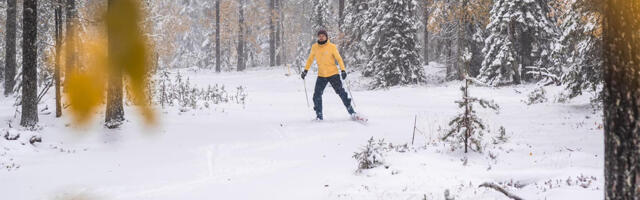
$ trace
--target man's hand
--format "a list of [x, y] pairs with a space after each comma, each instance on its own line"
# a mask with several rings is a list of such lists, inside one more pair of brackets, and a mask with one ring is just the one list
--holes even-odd
[[301, 74], [301, 78], [304, 79], [305, 79], [305, 78], [307, 74], [308, 70], [304, 70]]
[[343, 80], [345, 80], [347, 76], [347, 75], [346, 71], [342, 70], [341, 75]]

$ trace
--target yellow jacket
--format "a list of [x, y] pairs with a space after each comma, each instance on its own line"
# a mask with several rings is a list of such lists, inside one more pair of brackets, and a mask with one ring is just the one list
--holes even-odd
[[318, 77], [330, 77], [339, 73], [338, 69], [336, 65], [336, 60], [339, 63], [341, 70], [345, 70], [345, 66], [342, 58], [339, 53], [337, 48], [334, 44], [329, 41], [322, 45], [316, 43], [313, 45], [304, 70], [309, 70], [314, 59], [315, 59], [318, 66]]

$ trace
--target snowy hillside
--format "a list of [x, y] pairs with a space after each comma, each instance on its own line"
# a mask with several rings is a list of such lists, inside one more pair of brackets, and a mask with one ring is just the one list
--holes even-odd
[[[54, 105], [54, 97], [47, 97], [39, 108], [50, 108], [40, 112], [40, 127], [32, 131], [19, 127], [12, 97], [0, 97], [0, 119], [2, 123], [0, 145], [0, 190], [4, 199], [154, 199], [424, 199], [445, 199], [445, 192], [455, 199], [505, 199], [504, 195], [494, 190], [478, 186], [486, 182], [494, 183], [525, 199], [603, 199], [603, 138], [600, 111], [594, 112], [589, 103], [589, 97], [583, 96], [566, 103], [556, 103], [552, 100], [563, 88], [548, 87], [549, 102], [529, 106], [523, 103], [528, 93], [538, 87], [526, 85], [491, 88], [473, 86], [468, 89], [472, 95], [493, 100], [502, 108], [498, 113], [478, 108], [478, 113], [489, 126], [491, 133], [484, 136], [485, 152], [464, 154], [462, 150], [440, 140], [449, 127], [447, 123], [460, 111], [454, 101], [460, 99], [460, 82], [436, 83], [439, 77], [432, 77], [433, 65], [426, 68], [429, 84], [376, 90], [365, 90], [360, 87], [352, 87], [356, 111], [369, 117], [368, 125], [352, 122], [331, 87], [325, 90], [325, 121], [313, 122], [314, 113], [305, 100], [303, 82], [298, 75], [286, 76], [287, 71], [283, 69], [252, 68], [247, 71], [222, 73], [184, 69], [179, 72], [198, 88], [223, 83], [228, 91], [242, 85], [247, 95], [246, 103], [223, 103], [181, 110], [179, 106], [156, 107], [161, 121], [157, 126], [146, 127], [135, 114], [130, 114], [122, 127], [111, 130], [103, 128], [101, 119], [88, 128], [74, 128], [69, 119], [56, 120], [51, 112]], [[383, 164], [375, 168], [357, 172], [358, 162], [352, 157], [355, 152], [360, 152], [370, 138], [394, 144], [395, 148], [383, 150]], [[504, 142], [492, 143], [503, 125], [509, 138]], [[307, 78], [306, 85], [311, 95], [314, 78]], [[41, 137], [43, 142], [28, 143], [32, 135]], [[417, 115], [415, 142], [411, 145], [414, 121]], [[126, 105], [125, 112], [135, 113], [135, 107]], [[170, 71], [170, 77], [175, 77], [178, 71]]]

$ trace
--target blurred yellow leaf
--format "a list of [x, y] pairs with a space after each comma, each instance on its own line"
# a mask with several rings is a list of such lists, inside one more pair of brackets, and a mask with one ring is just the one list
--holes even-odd
[[[94, 117], [97, 109], [103, 105], [108, 73], [121, 72], [126, 77], [132, 99], [134, 104], [139, 106], [142, 115], [148, 124], [155, 123], [155, 113], [149, 103], [149, 97], [145, 91], [147, 86], [147, 76], [150, 68], [148, 60], [149, 46], [143, 31], [140, 26], [142, 12], [136, 0], [111, 0], [106, 13], [106, 35], [103, 26], [89, 27], [90, 30], [71, 38], [77, 46], [78, 68], [71, 74], [67, 74], [66, 97], [70, 104], [70, 110], [75, 122], [83, 126]], [[62, 48], [61, 55], [67, 55], [66, 48]]]
[[147, 75], [150, 67], [148, 60], [149, 51], [147, 50], [149, 46], [141, 28], [141, 13], [140, 6], [136, 0], [111, 0], [107, 14], [107, 27], [110, 40], [109, 44], [111, 48], [109, 58], [110, 63], [109, 67], [113, 70], [117, 70], [121, 71], [127, 76], [131, 91], [130, 94], [133, 95], [134, 104], [140, 106], [141, 112], [147, 123], [155, 123], [155, 116], [153, 110], [149, 104], [147, 93], [145, 92]]
[[[106, 80], [105, 77], [107, 66], [107, 43], [103, 36], [98, 34], [92, 35], [84, 34], [77, 37], [83, 39], [76, 39], [77, 49], [76, 55], [78, 59], [78, 66], [81, 66], [82, 68], [66, 75], [66, 98], [70, 104], [70, 110], [74, 121], [80, 125], [84, 125], [92, 119], [95, 112], [103, 103]], [[67, 54], [65, 52], [61, 54]]]
[[76, 73], [78, 74], [73, 74], [68, 77], [67, 88], [69, 92], [67, 92], [67, 98], [70, 103], [70, 110], [75, 122], [81, 125], [86, 124], [93, 116], [96, 109], [102, 104], [104, 87], [101, 85], [95, 84], [96, 81], [89, 74], [83, 73]]

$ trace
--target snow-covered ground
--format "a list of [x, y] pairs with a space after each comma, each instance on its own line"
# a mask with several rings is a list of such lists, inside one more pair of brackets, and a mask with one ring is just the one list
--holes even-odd
[[[245, 86], [249, 97], [245, 105], [228, 104], [181, 112], [175, 108], [159, 110], [161, 121], [157, 126], [144, 126], [132, 107], [126, 107], [128, 121], [118, 130], [108, 130], [99, 126], [103, 114], [88, 128], [73, 128], [69, 118], [57, 119], [51, 114], [40, 114], [41, 128], [35, 132], [18, 128], [19, 118], [14, 118], [13, 98], [0, 97], [0, 147], [0, 199], [114, 199], [156, 200], [167, 199], [422, 199], [445, 199], [445, 189], [456, 199], [506, 199], [494, 190], [477, 187], [484, 182], [493, 182], [526, 199], [603, 199], [603, 141], [600, 112], [594, 112], [586, 96], [564, 104], [551, 102], [528, 106], [522, 102], [536, 86], [530, 85], [499, 88], [471, 87], [471, 95], [492, 99], [501, 106], [500, 114], [478, 108], [479, 115], [489, 124], [492, 134], [484, 137], [488, 144], [501, 125], [505, 127], [509, 137], [508, 143], [494, 145], [489, 143], [484, 153], [471, 152], [465, 155], [459, 148], [452, 152], [449, 143], [439, 141], [449, 121], [459, 110], [453, 101], [460, 98], [460, 82], [432, 83], [422, 86], [398, 87], [385, 90], [365, 90], [354, 84], [355, 109], [370, 118], [366, 126], [350, 120], [337, 95], [328, 87], [324, 96], [325, 122], [313, 122], [313, 110], [306, 104], [303, 82], [298, 75], [285, 76], [286, 70], [260, 68], [243, 72], [215, 73], [207, 71], [182, 70], [192, 83], [202, 87], [219, 83], [230, 87]], [[395, 144], [411, 143], [415, 115], [419, 132], [409, 153], [389, 152], [385, 158], [385, 165], [356, 174], [357, 162], [352, 157], [371, 137]], [[30, 135], [41, 135], [43, 142], [33, 146], [28, 142]], [[21, 135], [18, 140], [4, 140], [5, 132]], [[306, 82], [310, 98], [315, 79]], [[550, 99], [562, 88], [552, 88], [548, 89]], [[46, 107], [52, 110], [54, 101], [49, 100], [39, 106]]]

